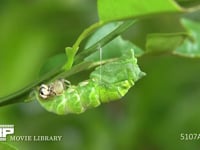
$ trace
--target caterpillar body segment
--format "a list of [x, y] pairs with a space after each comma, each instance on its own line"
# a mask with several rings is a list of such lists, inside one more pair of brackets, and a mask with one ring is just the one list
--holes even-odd
[[80, 83], [76, 86], [72, 86], [66, 89], [62, 94], [48, 98], [49, 99], [44, 99], [39, 96], [38, 97], [40, 104], [44, 107], [49, 111], [60, 115], [71, 113], [79, 114], [80, 113], [84, 112], [86, 109], [96, 107], [100, 105], [102, 103], [104, 103], [112, 101], [119, 99], [124, 96], [133, 85], [133, 82], [128, 80], [122, 81], [116, 83], [111, 85], [103, 83], [104, 82], [98, 82], [93, 79], [91, 79]]
[[42, 84], [36, 92], [36, 97], [40, 104], [48, 111], [61, 115], [72, 113], [79, 114], [85, 111], [86, 109], [96, 107], [102, 103], [106, 103], [112, 101], [117, 100], [123, 97], [134, 84], [136, 81], [145, 75], [140, 69], [137, 64], [137, 60], [134, 56], [133, 50], [130, 50], [130, 53], [126, 54], [120, 59], [116, 61], [105, 64], [96, 68], [90, 75], [89, 79], [85, 81], [81, 82], [76, 86], [70, 84], [67, 80], [63, 79], [54, 81], [48, 84]]

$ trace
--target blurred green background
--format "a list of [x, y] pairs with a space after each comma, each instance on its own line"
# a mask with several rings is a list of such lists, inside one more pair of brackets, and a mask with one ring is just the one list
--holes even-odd
[[[102, 150], [117, 150], [123, 149], [130, 150], [134, 149], [143, 150], [171, 150], [176, 149], [189, 150], [197, 150], [200, 146], [199, 140], [187, 141], [180, 141], [180, 133], [200, 133], [200, 78], [200, 60], [177, 57], [169, 55], [160, 55], [158, 56], [142, 56], [138, 61], [142, 70], [147, 73], [147, 76], [140, 80], [122, 100], [116, 101], [108, 104], [104, 104], [97, 108], [88, 110], [84, 113], [80, 115], [74, 115], [58, 116], [45, 111], [41, 107], [37, 102], [18, 104], [8, 106], [0, 108], [0, 124], [15, 124], [15, 135], [60, 135], [64, 137], [61, 142], [11, 142], [11, 144], [21, 149], [37, 149]], [[98, 20], [96, 2], [92, 0], [66, 0], [48, 1], [30, 0], [12, 1], [0, 0], [0, 96], [4, 96], [22, 88], [36, 79], [42, 65], [46, 62], [48, 58], [58, 53], [63, 52], [66, 46], [71, 46], [81, 32], [87, 27]], [[179, 15], [167, 15], [157, 16], [144, 20], [136, 25], [123, 35], [126, 38], [130, 39], [140, 47], [144, 48], [147, 33], [182, 31], [177, 19]], [[200, 13], [189, 15], [194, 19], [199, 19]]]

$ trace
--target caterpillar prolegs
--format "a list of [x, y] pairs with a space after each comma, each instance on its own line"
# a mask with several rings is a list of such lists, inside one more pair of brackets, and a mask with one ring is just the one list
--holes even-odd
[[119, 99], [125, 95], [138, 79], [142, 77], [144, 73], [140, 71], [139, 67], [138, 67], [136, 58], [134, 56], [131, 50], [131, 54], [125, 56], [127, 57], [122, 57], [121, 59], [114, 62], [111, 62], [98, 67], [90, 74], [90, 78], [88, 80], [81, 82], [76, 86], [72, 85], [64, 79], [54, 81], [49, 84], [42, 84], [37, 92], [37, 99], [42, 106], [48, 111], [61, 115], [63, 114], [74, 113], [78, 114], [84, 112], [86, 109], [99, 106], [102, 103], [113, 101]]

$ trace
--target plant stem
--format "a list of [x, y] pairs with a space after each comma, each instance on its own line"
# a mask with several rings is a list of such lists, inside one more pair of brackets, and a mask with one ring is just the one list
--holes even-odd
[[70, 70], [73, 64], [75, 56], [79, 49], [79, 46], [83, 40], [93, 33], [93, 32], [103, 24], [102, 22], [98, 22], [94, 24], [89, 27], [82, 32], [72, 47], [66, 47], [65, 51], [66, 53], [67, 58], [68, 58], [66, 63], [63, 67], [63, 70], [68, 71], [66, 70]]

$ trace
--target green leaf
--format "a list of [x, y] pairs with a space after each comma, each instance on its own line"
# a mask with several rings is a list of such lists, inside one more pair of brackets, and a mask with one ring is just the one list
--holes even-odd
[[[116, 23], [114, 23], [114, 25], [107, 25], [106, 24], [104, 29], [104, 26], [102, 27], [103, 29], [100, 28], [99, 30], [102, 30], [103, 34], [102, 32], [99, 36], [100, 37], [95, 36], [87, 46], [89, 48], [87, 48], [82, 51], [76, 56], [74, 64], [77, 64], [83, 61], [85, 57], [86, 57], [93, 53], [99, 49], [99, 47], [102, 47], [108, 43], [116, 37], [120, 35], [120, 34], [126, 30], [136, 22], [138, 22], [135, 20], [127, 20], [122, 22]], [[106, 28], [109, 27], [109, 30], [105, 28]]]
[[[136, 56], [138, 56], [142, 55], [143, 51], [138, 47], [129, 41], [127, 41], [123, 39], [121, 39], [123, 38], [119, 36], [113, 40], [106, 45], [102, 48], [102, 52], [101, 56], [102, 60], [104, 60], [108, 59], [121, 57], [122, 55], [131, 49], [133, 49], [135, 53]], [[86, 61], [99, 61], [100, 59], [100, 51], [101, 50], [97, 51], [84, 59]], [[98, 34], [94, 35], [98, 37]]]
[[139, 0], [141, 1], [135, 0], [125, 0], [127, 1], [121, 0], [98, 0], [98, 12], [100, 20], [106, 22], [116, 20], [120, 20], [129, 18], [142, 17], [140, 16], [151, 15], [157, 13], [175, 12], [179, 12], [184, 11], [172, 0]]
[[146, 53], [165, 52], [170, 52], [177, 55], [182, 56], [194, 58], [192, 57], [200, 57], [200, 23], [185, 19], [181, 19], [183, 20], [181, 21], [187, 32], [183, 33], [168, 33], [156, 34], [152, 34], [148, 35], [147, 39], [146, 48]]
[[[103, 47], [99, 44], [98, 51], [95, 52], [90, 55], [83, 60], [88, 61], [99, 61], [100, 57], [100, 48], [102, 48], [102, 60], [114, 58], [121, 57], [124, 52], [128, 50], [133, 49], [135, 53], [136, 56], [140, 56], [143, 52], [141, 49], [132, 43], [128, 41], [122, 39], [122, 37], [118, 36], [118, 37], [114, 39]], [[93, 44], [94, 44], [101, 39], [107, 36], [108, 36], [109, 33], [113, 32], [123, 23], [121, 22], [111, 22], [113, 23], [109, 23], [97, 30], [89, 39], [86, 44], [86, 49], [92, 45]]]
[[183, 43], [186, 38], [190, 37], [190, 35], [186, 33], [180, 32], [182, 33], [164, 33], [154, 34], [150, 34], [147, 36], [146, 49], [145, 53], [158, 53], [169, 52], [173, 51], [179, 46]]
[[179, 55], [189, 57], [200, 57], [200, 23], [185, 19], [182, 19], [182, 23], [184, 27], [188, 30], [188, 33], [192, 36], [192, 40], [191, 38], [186, 39], [182, 45], [176, 49], [173, 53]]
[[121, 25], [122, 25], [123, 22], [121, 21], [117, 22], [114, 22], [106, 24], [100, 28], [96, 31], [95, 32], [89, 39], [86, 44], [85, 46], [85, 50], [86, 49], [90, 47], [96, 43], [96, 42], [100, 40], [106, 36], [110, 33], [114, 31], [116, 29]]
[[90, 78], [97, 78], [107, 83], [113, 83], [125, 80], [133, 80], [134, 82], [136, 81], [145, 75], [145, 73], [140, 70], [138, 66], [137, 68], [137, 60], [135, 57], [134, 52], [132, 49], [128, 49], [122, 53], [118, 60], [114, 62], [108, 63], [105, 65], [97, 67], [90, 75]]

